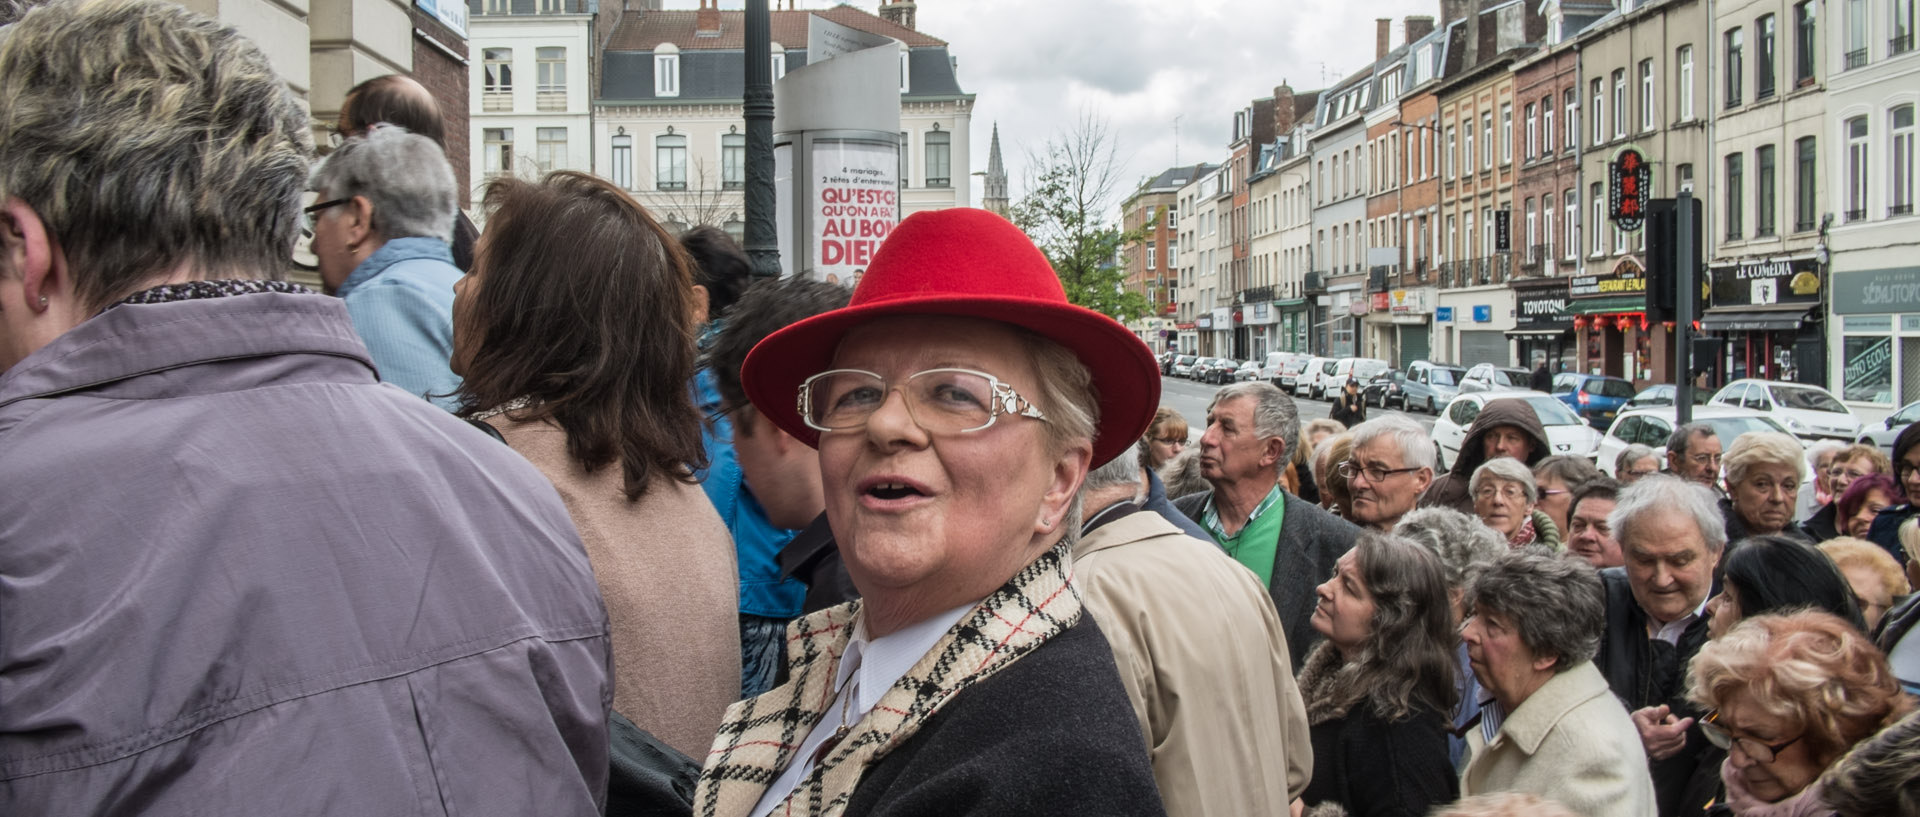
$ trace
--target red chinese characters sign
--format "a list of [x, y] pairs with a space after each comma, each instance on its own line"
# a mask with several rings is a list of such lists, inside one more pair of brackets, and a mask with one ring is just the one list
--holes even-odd
[[1633, 148], [1623, 148], [1609, 164], [1609, 217], [1618, 229], [1630, 232], [1640, 229], [1644, 220], [1651, 184], [1651, 168], [1644, 154]]

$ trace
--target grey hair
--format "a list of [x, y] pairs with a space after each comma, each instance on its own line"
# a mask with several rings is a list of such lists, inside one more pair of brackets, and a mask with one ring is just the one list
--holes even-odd
[[1435, 467], [1435, 452], [1433, 440], [1429, 432], [1413, 421], [1401, 415], [1390, 415], [1359, 423], [1352, 430], [1352, 450], [1356, 450], [1378, 439], [1389, 438], [1400, 451], [1403, 467], [1431, 469]]
[[[1081, 441], [1092, 443], [1099, 432], [1100, 408], [1098, 388], [1093, 382], [1090, 370], [1067, 348], [1031, 330], [1015, 328], [1025, 343], [1038, 384], [1038, 401], [1047, 418], [1048, 439], [1056, 454]], [[1070, 545], [1078, 541], [1083, 522], [1085, 485], [1071, 499], [1062, 523], [1064, 534], [1063, 541]], [[1123, 452], [1113, 459], [1135, 462]], [[1090, 463], [1090, 470], [1110, 463]]]
[[341, 199], [363, 196], [372, 204], [372, 227], [385, 239], [424, 237], [451, 240], [456, 208], [456, 181], [442, 149], [432, 140], [388, 123], [375, 126], [365, 136], [348, 138], [342, 147], [330, 154], [314, 175], [313, 187], [327, 197]]
[[1631, 465], [1644, 459], [1652, 457], [1657, 459], [1657, 455], [1652, 448], [1643, 444], [1634, 443], [1624, 448], [1615, 460], [1615, 470], [1616, 476], [1630, 469]]
[[1231, 384], [1218, 390], [1209, 406], [1209, 414], [1214, 408], [1241, 397], [1254, 399], [1254, 433], [1262, 439], [1278, 437], [1288, 450], [1281, 456], [1276, 467], [1283, 468], [1288, 461], [1293, 447], [1298, 445], [1300, 434], [1297, 410], [1292, 398], [1271, 383], [1263, 381], [1248, 381]]
[[1624, 545], [1631, 536], [1634, 527], [1650, 516], [1675, 512], [1683, 513], [1696, 527], [1705, 542], [1709, 554], [1719, 554], [1726, 545], [1725, 520], [1718, 507], [1718, 500], [1711, 488], [1667, 474], [1654, 474], [1636, 481], [1622, 489], [1607, 521], [1615, 539]]
[[1438, 557], [1445, 571], [1446, 582], [1451, 590], [1465, 588], [1472, 579], [1509, 549], [1505, 539], [1474, 517], [1449, 507], [1431, 506], [1413, 510], [1401, 518], [1393, 533], [1425, 546]]
[[1469, 495], [1477, 495], [1485, 480], [1496, 479], [1517, 483], [1523, 486], [1529, 504], [1537, 503], [1538, 499], [1538, 488], [1531, 471], [1523, 462], [1507, 457], [1500, 457], [1489, 460], [1474, 470], [1469, 481]]
[[1796, 476], [1795, 490], [1807, 480], [1808, 470], [1804, 449], [1795, 437], [1779, 432], [1749, 432], [1736, 437], [1722, 457], [1729, 485], [1744, 482], [1749, 471], [1755, 466], [1766, 465], [1790, 466], [1794, 469]]
[[1549, 477], [1555, 478], [1564, 484], [1570, 495], [1578, 491], [1594, 480], [1604, 477], [1591, 461], [1582, 456], [1564, 455], [1555, 455], [1543, 459], [1535, 463], [1532, 470], [1537, 485], [1542, 479]]
[[258, 46], [233, 29], [174, 4], [128, 0], [62, 1], [32, 7], [0, 35], [0, 199], [16, 197], [32, 208], [65, 254], [81, 306], [93, 313], [143, 287], [156, 275], [184, 266], [193, 279], [283, 277], [290, 262], [302, 189], [314, 149], [305, 105], [291, 94]]
[[1118, 456], [1105, 464], [1091, 470], [1086, 477], [1081, 489], [1083, 493], [1124, 485], [1139, 485], [1141, 481], [1141, 466], [1135, 458], [1126, 456]]
[[1847, 443], [1835, 440], [1820, 440], [1807, 447], [1805, 452], [1807, 464], [1811, 467], [1815, 467], [1822, 456], [1836, 455], [1850, 447]]
[[1558, 557], [1529, 549], [1521, 549], [1501, 555], [1473, 580], [1466, 596], [1466, 607], [1476, 615], [1491, 613], [1503, 616], [1516, 629], [1522, 643], [1537, 656], [1554, 656], [1554, 671], [1564, 672], [1592, 659], [1597, 652], [1605, 622], [1604, 592], [1597, 571], [1583, 560]]
[[1162, 465], [1159, 474], [1165, 486], [1168, 498], [1176, 498], [1210, 490], [1211, 486], [1201, 474], [1200, 465], [1199, 448], [1195, 446], [1187, 448]]
[[1667, 445], [1667, 451], [1669, 464], [1677, 458], [1684, 458], [1688, 451], [1691, 443], [1695, 438], [1709, 436], [1718, 437], [1717, 433], [1713, 427], [1703, 422], [1696, 422], [1679, 426], [1672, 432]]

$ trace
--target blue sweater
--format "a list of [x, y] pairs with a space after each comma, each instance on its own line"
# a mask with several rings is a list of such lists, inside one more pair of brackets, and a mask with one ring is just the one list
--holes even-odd
[[739, 577], [739, 612], [783, 621], [799, 616], [807, 587], [797, 579], [783, 577], [777, 559], [779, 552], [794, 536], [796, 531], [775, 527], [767, 518], [765, 512], [746, 485], [733, 448], [731, 422], [721, 410], [721, 401], [711, 370], [703, 367], [697, 372], [693, 383], [695, 402], [709, 423], [702, 423], [703, 442], [709, 465], [700, 483], [732, 535], [735, 544]]
[[446, 242], [435, 238], [411, 237], [389, 240], [359, 265], [335, 293], [345, 304], [354, 327], [368, 349], [382, 379], [450, 411], [458, 404], [449, 396], [462, 382], [451, 371], [453, 286], [463, 274], [452, 263], [452, 254]]

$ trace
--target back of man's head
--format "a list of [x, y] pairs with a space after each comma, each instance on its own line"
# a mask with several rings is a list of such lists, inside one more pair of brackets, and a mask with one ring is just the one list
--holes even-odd
[[365, 137], [354, 137], [329, 156], [315, 174], [314, 188], [331, 199], [346, 199], [362, 195], [373, 205], [372, 226], [385, 241], [412, 236], [450, 240], [456, 208], [456, 180], [441, 149], [430, 140], [394, 125], [379, 123]]
[[192, 277], [279, 277], [289, 262], [306, 173], [313, 153], [307, 113], [255, 45], [231, 29], [173, 3], [149, 0], [56, 0], [32, 9], [0, 32], [0, 199], [17, 198], [33, 209], [64, 255], [79, 301], [93, 312], [184, 266]]
[[751, 282], [751, 261], [729, 234], [708, 224], [691, 229], [680, 237], [681, 244], [695, 263], [695, 283], [706, 288], [708, 299], [708, 313], [710, 317], [719, 317], [727, 314]]
[[741, 365], [752, 348], [773, 332], [815, 315], [847, 306], [851, 293], [843, 287], [796, 276], [757, 283], [746, 290], [730, 313], [729, 320], [708, 352], [705, 363], [711, 370], [724, 407], [729, 411], [751, 407], [742, 387]]
[[344, 100], [337, 129], [343, 137], [363, 136], [376, 124], [385, 123], [402, 127], [413, 133], [430, 139], [445, 151], [445, 123], [437, 102], [423, 85], [403, 74], [389, 74], [365, 81], [350, 90]]

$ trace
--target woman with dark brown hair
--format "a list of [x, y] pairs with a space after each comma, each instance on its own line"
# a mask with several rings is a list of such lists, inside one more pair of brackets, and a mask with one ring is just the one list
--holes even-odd
[[599, 178], [576, 172], [557, 172], [538, 183], [506, 178], [488, 185], [484, 203], [490, 214], [473, 269], [455, 288], [453, 369], [462, 375], [460, 416], [485, 422], [552, 480], [581, 534], [611, 621], [616, 684], [613, 709], [689, 756], [704, 755], [727, 705], [738, 696], [740, 663], [736, 609], [737, 577], [728, 533], [693, 476], [704, 463], [698, 414], [686, 385], [695, 367], [690, 265], [678, 244], [628, 195]]

